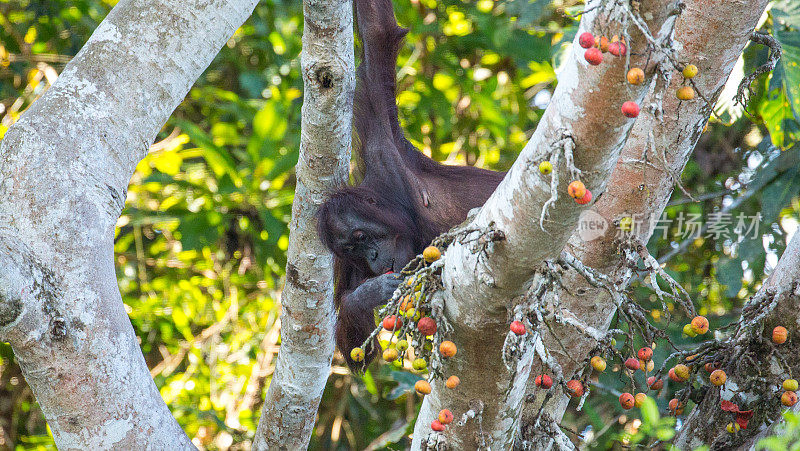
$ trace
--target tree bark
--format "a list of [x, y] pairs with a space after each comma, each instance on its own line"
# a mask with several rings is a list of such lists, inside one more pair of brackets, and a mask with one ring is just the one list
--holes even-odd
[[[518, 427], [519, 414], [536, 346], [522, 346], [510, 371], [502, 370], [502, 349], [508, 333], [509, 312], [513, 300], [526, 292], [533, 278], [534, 285], [542, 281], [533, 277], [545, 259], [558, 257], [584, 208], [567, 195], [566, 186], [582, 170], [581, 179], [596, 197], [605, 191], [606, 183], [634, 122], [620, 114], [621, 104], [628, 99], [640, 104], [649, 90], [647, 83], [638, 86], [625, 84], [626, 58], [615, 58], [608, 53], [600, 66], [589, 66], [576, 39], [561, 75], [557, 89], [535, 132], [506, 177], [468, 227], [480, 230], [452, 243], [445, 253], [442, 274], [444, 310], [454, 330], [449, 338], [468, 351], [447, 360], [443, 372], [460, 376], [459, 390], [444, 390], [440, 380], [434, 380], [432, 393], [426, 396], [417, 419], [412, 447], [434, 446], [441, 439], [454, 449], [509, 448]], [[662, 59], [663, 53], [645, 54], [645, 38], [637, 27], [631, 25], [623, 6], [598, 1], [583, 14], [578, 33], [610, 29], [629, 34], [630, 64], [644, 69], [649, 81], [656, 66]], [[641, 2], [641, 17], [648, 17], [646, 24], [658, 46], [671, 37], [677, 3], [666, 1]], [[430, 425], [443, 407], [451, 410], [458, 416], [471, 410], [475, 417], [440, 434], [430, 434]], [[489, 230], [501, 231], [506, 239], [482, 247], [475, 246], [477, 236]], [[556, 180], [539, 174], [537, 162], [548, 159], [553, 163]], [[544, 210], [545, 214], [540, 226], [539, 218]]]
[[296, 170], [297, 184], [293, 205], [286, 271], [286, 283], [282, 294], [281, 345], [254, 442], [254, 449], [302, 449], [308, 446], [319, 403], [328, 378], [334, 349], [333, 340], [334, 313], [333, 302], [333, 257], [317, 236], [315, 214], [327, 195], [347, 184], [349, 172], [353, 89], [355, 85], [353, 19], [351, 2], [339, 0], [305, 0], [304, 5], [305, 25], [302, 40], [301, 62], [305, 91], [302, 113], [300, 157]]
[[[604, 273], [622, 289], [628, 286], [633, 275], [619, 254], [618, 228], [613, 223], [626, 216], [637, 219], [632, 235], [643, 244], [648, 242], [711, 112], [710, 108], [701, 98], [691, 102], [680, 102], [673, 93], [685, 83], [680, 75], [673, 77], [661, 102], [653, 91], [649, 94], [609, 182], [607, 191], [591, 209], [591, 218], [600, 218], [609, 226], [605, 234], [593, 240], [584, 241], [579, 232], [574, 232], [565, 250], [580, 259], [583, 264]], [[693, 79], [697, 90], [714, 104], [768, 2], [731, 1], [722, 3], [705, 0], [688, 0], [676, 25], [675, 45], [679, 52], [678, 61], [695, 64], [699, 69], [699, 75]], [[593, 287], [578, 273], [571, 271], [564, 275], [564, 283], [571, 291], [560, 290], [559, 297], [563, 311], [601, 334], [605, 334], [617, 309], [606, 289]], [[566, 377], [584, 371], [590, 351], [597, 347], [597, 342], [593, 337], [580, 333], [573, 326], [554, 324], [552, 333], [546, 336], [545, 344], [557, 361]], [[546, 404], [543, 415], [557, 422], [562, 417], [569, 399], [562, 395]], [[535, 402], [525, 405], [524, 423], [529, 423], [538, 417], [544, 396], [540, 393]], [[550, 427], [542, 427], [536, 437], [525, 437], [537, 446], [552, 446]], [[657, 117], [652, 107], [659, 104], [663, 106], [663, 118]], [[537, 393], [531, 378], [528, 393]]]
[[151, 378], [117, 288], [113, 254], [114, 227], [125, 202], [127, 184], [135, 168], [165, 121], [235, 30], [251, 14], [257, 0], [218, 2], [175, 0], [123, 0], [119, 2], [45, 95], [33, 104], [7, 132], [0, 146], [0, 338], [9, 342], [51, 428], [56, 443], [60, 449], [192, 449], [192, 445], [170, 413]]

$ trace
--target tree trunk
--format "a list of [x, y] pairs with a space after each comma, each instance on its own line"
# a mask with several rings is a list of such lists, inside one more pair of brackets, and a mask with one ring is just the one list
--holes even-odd
[[[641, 243], [648, 242], [711, 112], [710, 106], [701, 99], [690, 102], [680, 102], [673, 93], [685, 82], [678, 74], [671, 81], [661, 101], [653, 91], [645, 100], [642, 110], [611, 177], [608, 190], [585, 218], [603, 221], [609, 228], [600, 236], [589, 235], [586, 241], [577, 230], [570, 239], [566, 251], [579, 258], [583, 264], [604, 273], [622, 289], [628, 286], [633, 275], [619, 252], [618, 221], [625, 216], [635, 218], [633, 236]], [[733, 1], [722, 3], [696, 0], [687, 2], [676, 25], [675, 44], [679, 50], [678, 61], [697, 65], [700, 74], [693, 80], [698, 91], [714, 104], [768, 2], [764, 0], [755, 2]], [[563, 315], [575, 318], [601, 335], [606, 333], [617, 308], [607, 291], [590, 285], [581, 274], [571, 271], [564, 275], [564, 283], [571, 291], [560, 290], [559, 297]], [[598, 346], [596, 337], [581, 333], [575, 327], [556, 323], [544, 341], [566, 377], [584, 371], [590, 352]], [[545, 424], [532, 424], [538, 418], [544, 396], [540, 393], [535, 402], [525, 405], [524, 424], [533, 428], [522, 435], [536, 447], [551, 442], [553, 428]], [[568, 398], [562, 394], [560, 399], [550, 400], [543, 410], [544, 417], [558, 422], [566, 409]], [[663, 106], [663, 118], [655, 116], [653, 108], [656, 104]], [[528, 393], [536, 393], [532, 378], [528, 382]], [[536, 363], [537, 368], [543, 368], [541, 362]]]
[[[504, 370], [502, 350], [508, 335], [509, 312], [515, 299], [526, 293], [533, 277], [533, 285], [542, 284], [542, 261], [559, 256], [584, 208], [567, 195], [567, 183], [579, 177], [596, 197], [605, 191], [606, 183], [634, 122], [619, 113], [622, 102], [629, 100], [641, 103], [648, 91], [648, 84], [632, 85], [625, 83], [626, 59], [607, 55], [600, 66], [590, 66], [575, 39], [573, 49], [560, 75], [557, 89], [535, 132], [506, 177], [467, 228], [479, 230], [456, 240], [445, 252], [442, 275], [444, 310], [455, 331], [447, 337], [468, 351], [449, 359], [442, 370], [446, 375], [455, 374], [462, 378], [458, 390], [444, 390], [440, 380], [434, 380], [432, 393], [425, 398], [417, 420], [412, 447], [434, 446], [443, 440], [454, 449], [491, 448], [510, 448], [517, 430], [520, 410], [537, 340], [519, 344], [509, 371]], [[632, 25], [625, 5], [600, 2], [598, 8], [588, 8], [582, 17], [579, 32], [612, 29], [629, 35], [630, 65], [643, 68], [650, 81], [657, 64], [662, 61], [663, 53], [645, 54], [646, 39], [638, 28]], [[677, 10], [675, 1], [663, 1], [641, 3], [641, 17], [645, 17], [655, 45], [661, 45], [671, 37]], [[440, 434], [430, 434], [431, 422], [442, 408], [449, 408], [458, 416], [471, 410], [475, 417]], [[490, 231], [502, 232], [504, 239], [482, 247], [474, 241]], [[549, 159], [553, 163], [556, 179], [541, 175], [537, 169], [538, 162]]]
[[116, 281], [113, 254], [114, 227], [125, 202], [127, 185], [136, 165], [144, 155], [161, 127], [223, 45], [255, 8], [256, 0], [217, 2], [177, 0], [126, 0], [120, 1], [44, 96], [33, 104], [7, 132], [0, 148], [0, 338], [9, 342], [48, 422], [59, 449], [169, 449], [192, 448], [192, 444], [174, 420], [152, 380], [123, 305]]
[[300, 157], [296, 170], [297, 184], [293, 205], [286, 271], [286, 281], [281, 300], [281, 346], [253, 445], [255, 449], [301, 449], [308, 446], [319, 403], [328, 378], [334, 349], [333, 340], [334, 313], [333, 306], [333, 257], [317, 237], [315, 214], [319, 206], [329, 194], [347, 183], [349, 172], [353, 89], [355, 85], [353, 47], [353, 19], [351, 2], [339, 0], [305, 0], [304, 5], [305, 25], [302, 40], [301, 62], [305, 91], [302, 113]]

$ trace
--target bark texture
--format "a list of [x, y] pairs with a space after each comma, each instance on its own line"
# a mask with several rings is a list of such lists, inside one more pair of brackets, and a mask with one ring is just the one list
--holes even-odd
[[[648, 242], [711, 112], [709, 105], [699, 98], [692, 102], [679, 102], [674, 93], [685, 81], [677, 74], [671, 80], [662, 100], [652, 90], [642, 105], [642, 110], [613, 172], [606, 192], [591, 209], [591, 217], [606, 222], [606, 233], [594, 240], [584, 241], [576, 230], [565, 249], [580, 259], [582, 263], [607, 275], [622, 288], [627, 287], [633, 275], [619, 254], [618, 228], [613, 224], [624, 216], [633, 217], [641, 227], [634, 228], [633, 234], [643, 243]], [[768, 2], [764, 0], [717, 2], [706, 0], [687, 0], [676, 25], [674, 40], [679, 62], [696, 64], [700, 74], [693, 80], [698, 91], [712, 103], [716, 100]], [[564, 315], [573, 317], [602, 334], [606, 332], [616, 311], [616, 306], [606, 290], [593, 287], [580, 275], [574, 272], [567, 272], [563, 280], [572, 293], [561, 290], [559, 296]], [[567, 377], [580, 372], [586, 367], [590, 352], [597, 346], [596, 340], [571, 326], [554, 324], [552, 334], [547, 335], [545, 342]], [[544, 409], [545, 418], [557, 421], [562, 417], [568, 400], [564, 394], [561, 399], [551, 400]], [[535, 402], [526, 405], [524, 422], [529, 426], [538, 417], [544, 396], [540, 394]], [[524, 437], [539, 446], [552, 446], [548, 432], [552, 427], [540, 423], [540, 440], [531, 436]], [[663, 119], [657, 116], [653, 107], [660, 104], [663, 108]], [[536, 393], [532, 378], [529, 382], [528, 393]]]
[[[534, 353], [533, 346], [523, 347], [511, 371], [503, 370], [501, 350], [508, 331], [509, 312], [515, 298], [526, 292], [535, 273], [545, 259], [558, 257], [584, 208], [567, 195], [567, 184], [578, 176], [596, 197], [604, 192], [607, 181], [634, 123], [620, 113], [621, 104], [628, 99], [641, 104], [648, 91], [648, 84], [637, 86], [624, 84], [626, 58], [615, 58], [608, 53], [600, 66], [591, 66], [584, 58], [584, 50], [578, 46], [577, 37], [560, 77], [558, 87], [535, 132], [504, 180], [469, 225], [480, 230], [494, 229], [504, 233], [506, 240], [480, 248], [469, 238], [454, 242], [445, 252], [442, 278], [445, 313], [455, 329], [450, 339], [471, 352], [459, 353], [447, 362], [444, 373], [460, 375], [461, 384], [457, 390], [443, 390], [441, 381], [435, 380], [433, 392], [425, 398], [415, 426], [413, 449], [432, 445], [437, 441], [444, 441], [455, 449], [486, 448], [501, 449], [510, 447], [518, 426], [519, 414]], [[630, 65], [644, 68], [648, 81], [663, 54], [645, 55], [645, 39], [639, 29], [631, 24], [625, 11], [611, 2], [597, 2], [583, 15], [578, 33], [589, 31], [596, 34], [609, 29], [628, 34]], [[671, 36], [677, 2], [655, 1], [641, 4], [641, 17], [646, 17], [648, 27], [659, 43]], [[430, 434], [430, 423], [444, 406], [453, 411], [457, 417], [471, 409], [477, 415], [462, 426], [448, 428], [443, 434]], [[551, 191], [551, 177], [541, 175], [537, 169], [538, 162], [548, 159], [553, 163], [559, 182]], [[544, 209], [545, 213], [541, 228], [539, 219]]]
[[220, 2], [176, 0], [121, 0], [45, 95], [33, 104], [7, 132], [0, 146], [0, 339], [10, 342], [26, 379], [35, 394], [60, 449], [176, 449], [193, 447], [170, 413], [151, 378], [122, 303], [116, 280], [113, 257], [114, 226], [125, 203], [127, 185], [137, 163], [144, 157], [156, 134], [193, 83], [255, 6], [256, 0]]
[[317, 237], [315, 213], [329, 194], [347, 183], [349, 170], [351, 135], [352, 101], [355, 84], [353, 22], [351, 2], [340, 0], [305, 0], [304, 5], [305, 24], [302, 41], [301, 63], [305, 90], [302, 113], [300, 158], [296, 168], [297, 185], [293, 204], [286, 272], [286, 281], [281, 300], [281, 346], [260, 419], [254, 443], [254, 449], [301, 449], [308, 446], [319, 403], [328, 378], [334, 349], [333, 332], [335, 316], [333, 304], [333, 257]]

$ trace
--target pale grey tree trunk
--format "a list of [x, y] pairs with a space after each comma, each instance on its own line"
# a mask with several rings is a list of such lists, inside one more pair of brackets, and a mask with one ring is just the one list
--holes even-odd
[[[445, 251], [442, 277], [444, 310], [455, 330], [449, 338], [465, 350], [446, 362], [443, 372], [460, 376], [461, 382], [457, 390], [446, 390], [438, 379], [433, 385], [433, 392], [425, 397], [414, 431], [413, 448], [418, 449], [442, 440], [454, 449], [492, 448], [505, 449], [511, 446], [518, 429], [520, 413], [536, 346], [522, 346], [509, 372], [503, 365], [502, 348], [508, 332], [509, 312], [516, 297], [523, 295], [531, 285], [542, 282], [532, 278], [544, 260], [558, 257], [573, 230], [583, 207], [567, 195], [566, 186], [576, 175], [575, 166], [582, 171], [581, 179], [596, 197], [604, 192], [610, 175], [634, 122], [620, 114], [621, 104], [629, 99], [640, 104], [648, 92], [648, 83], [637, 86], [625, 83], [626, 58], [614, 58], [608, 53], [600, 66], [591, 66], [585, 61], [583, 49], [577, 45], [577, 35], [572, 50], [559, 77], [558, 87], [534, 134], [503, 181], [469, 226], [481, 230], [455, 242]], [[662, 61], [663, 54], [644, 55], [645, 36], [631, 24], [625, 6], [611, 2], [592, 2], [589, 6], [603, 5], [599, 8], [587, 8], [577, 33], [610, 29], [629, 34], [628, 42], [640, 46], [637, 55], [630, 54], [630, 65], [644, 68], [649, 81], [656, 65]], [[676, 1], [641, 2], [641, 14], [658, 45], [668, 41], [673, 31]], [[478, 414], [463, 425], [448, 428], [442, 435], [431, 434], [430, 424], [442, 408], [449, 408], [457, 417], [471, 410]], [[546, 159], [553, 161], [559, 184], [551, 190], [551, 177], [541, 175], [537, 169], [538, 162]], [[474, 242], [476, 237], [488, 230], [502, 231], [504, 239], [483, 247]], [[540, 227], [540, 217], [544, 209], [545, 215]]]
[[[628, 286], [633, 275], [619, 254], [615, 240], [619, 230], [613, 223], [626, 216], [637, 219], [633, 234], [642, 243], [648, 242], [683, 170], [711, 113], [709, 106], [701, 98], [691, 102], [679, 102], [673, 93], [685, 82], [677, 73], [661, 101], [652, 93], [644, 100], [642, 111], [612, 174], [607, 191], [591, 209], [593, 214], [605, 220], [609, 227], [604, 235], [585, 242], [579, 233], [574, 232], [565, 250], [579, 258], [584, 264], [609, 276], [621, 289]], [[698, 90], [713, 103], [721, 91], [768, 2], [764, 0], [752, 2], [740, 0], [713, 4], [704, 0], [688, 0], [676, 24], [675, 39], [679, 62], [697, 64], [700, 74], [693, 80]], [[582, 275], [570, 272], [564, 275], [565, 283], [576, 296], [563, 290], [559, 293], [561, 308], [601, 334], [607, 331], [617, 308], [606, 289], [591, 286]], [[579, 333], [573, 326], [553, 324], [553, 332], [558, 338], [548, 335], [544, 341], [567, 377], [588, 367], [589, 354], [598, 344], [592, 337]], [[569, 401], [562, 395], [560, 399], [550, 400], [544, 410], [544, 417], [559, 422]], [[539, 446], [550, 442], [549, 426], [541, 423], [530, 430], [536, 437], [526, 437]], [[531, 422], [538, 417], [544, 396], [540, 394], [535, 402], [525, 405], [524, 422]], [[655, 116], [651, 107], [660, 104], [663, 108], [663, 119]], [[537, 393], [531, 378], [528, 393]], [[562, 345], [570, 351], [568, 356], [561, 349]]]
[[113, 255], [114, 226], [124, 205], [129, 178], [166, 120], [234, 31], [251, 13], [257, 0], [218, 2], [186, 0], [121, 0], [43, 97], [34, 103], [8, 131], [0, 145], [0, 339], [9, 342], [47, 420], [59, 449], [176, 449], [193, 447], [170, 413], [151, 378], [122, 302], [116, 279]]
[[347, 183], [349, 171], [353, 90], [355, 85], [353, 47], [353, 19], [351, 2], [340, 0], [305, 0], [304, 5], [305, 24], [302, 40], [301, 64], [305, 90], [302, 114], [300, 158], [296, 169], [297, 181], [290, 232], [286, 272], [286, 282], [281, 299], [281, 345], [275, 369], [266, 397], [254, 443], [254, 449], [301, 449], [308, 446], [318, 407], [329, 373], [334, 349], [333, 340], [334, 311], [333, 306], [333, 257], [317, 237], [315, 215], [319, 206], [329, 194]]

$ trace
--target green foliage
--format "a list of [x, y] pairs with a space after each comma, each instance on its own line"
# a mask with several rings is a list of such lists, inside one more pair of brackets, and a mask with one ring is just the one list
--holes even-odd
[[[298, 57], [303, 24], [301, 2], [264, 0], [218, 55], [165, 126], [150, 153], [136, 168], [114, 239], [117, 274], [122, 296], [154, 379], [175, 417], [198, 446], [219, 450], [251, 439], [280, 342], [278, 317], [295, 180], [293, 170], [298, 157], [302, 87]], [[407, 137], [427, 154], [452, 163], [508, 169], [534, 129], [556, 83], [556, 70], [575, 32], [577, 21], [562, 13], [581, 10], [580, 3], [537, 0], [424, 0], [394, 3], [399, 22], [411, 30], [398, 61], [398, 106]], [[762, 214], [757, 238], [738, 242], [702, 237], [669, 261], [666, 269], [692, 293], [702, 313], [711, 312], [712, 327], [733, 318], [743, 301], [758, 288], [770, 255], [778, 255], [800, 214], [797, 150], [787, 152], [798, 136], [798, 99], [800, 47], [796, 1], [776, 1], [766, 27], [784, 46], [784, 58], [773, 75], [756, 80], [749, 115], [727, 124], [712, 122], [683, 176], [683, 185], [695, 196], [724, 192], [698, 203], [686, 202], [678, 190], [667, 212], [669, 219], [692, 213], [705, 217], [741, 196], [745, 196], [732, 213]], [[0, 136], [48, 86], [116, 2], [111, 0], [0, 0]], [[420, 403], [412, 388], [418, 376], [386, 365], [373, 367], [362, 377], [348, 374], [338, 359], [323, 398], [311, 447], [317, 449], [405, 448]], [[611, 448], [620, 437], [635, 445], [668, 439], [674, 419], [660, 417], [653, 399], [640, 410], [622, 413], [614, 393], [630, 381], [611, 369], [599, 378], [608, 391], [595, 390], [580, 415], [570, 411], [563, 424], [578, 431], [589, 421], [594, 431], [603, 431], [592, 443]], [[45, 423], [8, 346], [0, 344], [0, 401], [0, 427], [0, 448], [14, 444], [20, 449], [53, 448]], [[681, 321], [669, 322], [674, 306], [657, 303], [650, 291], [635, 286], [636, 296], [679, 347], [699, 340], [681, 336]], [[663, 255], [685, 239], [673, 225], [649, 244], [654, 255]], [[744, 55], [747, 71], [766, 61], [766, 50], [752, 45]], [[671, 351], [659, 346], [654, 359], [662, 361]]]
[[756, 444], [756, 450], [785, 451], [796, 451], [800, 450], [800, 414], [799, 414], [788, 409], [783, 415], [783, 421], [776, 429], [775, 434], [761, 439]]

